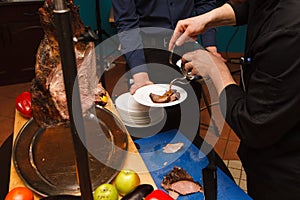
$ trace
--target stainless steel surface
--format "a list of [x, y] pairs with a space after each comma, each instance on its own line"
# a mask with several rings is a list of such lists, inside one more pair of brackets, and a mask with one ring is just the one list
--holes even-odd
[[175, 46], [175, 44], [170, 51], [169, 59], [169, 63], [173, 65], [177, 65], [173, 63], [173, 58]]
[[172, 58], [173, 53], [171, 52], [169, 59], [170, 64], [177, 66], [180, 70], [183, 75], [183, 77], [176, 78], [171, 81], [169, 85], [169, 90], [171, 90], [172, 85], [175, 83], [186, 84], [190, 84], [188, 83], [196, 77], [192, 75], [191, 76], [191, 72], [186, 72], [186, 71], [182, 65], [182, 61], [180, 60], [177, 61], [175, 65], [173, 62], [173, 56]]
[[188, 84], [190, 81], [195, 80], [202, 82], [203, 82], [203, 78], [199, 76], [196, 76], [192, 75], [192, 73], [185, 70], [184, 65], [185, 63], [190, 62], [186, 60], [184, 64], [182, 62], [181, 56], [179, 60], [175, 60], [175, 53], [177, 56], [179, 55], [183, 56], [184, 53], [185, 52], [189, 52], [193, 51], [197, 49], [205, 49], [196, 41], [193, 42], [188, 44], [192, 44], [193, 45], [188, 45], [188, 48], [183, 50], [184, 52], [178, 53], [175, 49], [180, 47], [174, 45], [170, 52], [169, 61], [170, 64], [175, 66], [179, 68], [183, 76], [183, 77], [176, 78], [171, 81], [170, 84], [170, 90], [172, 86], [172, 85], [177, 82], [177, 83], [184, 84]]
[[[196, 77], [192, 75], [191, 76], [191, 72], [187, 72], [184, 68], [184, 64], [183, 66], [181, 58], [175, 62], [174, 59], [174, 52], [176, 48], [176, 45], [174, 45], [170, 52], [169, 58], [169, 62], [170, 64], [175, 66], [178, 67], [183, 75], [183, 77], [176, 78], [171, 81], [169, 89], [171, 89], [171, 88], [174, 83], [187, 84]], [[197, 44], [199, 43], [194, 43]]]
[[169, 90], [171, 90], [173, 84], [176, 83], [184, 84], [188, 84], [189, 82], [186, 77], [179, 77], [181, 78], [176, 78], [171, 81], [169, 85]]
[[[40, 128], [32, 118], [23, 127], [20, 131], [15, 141], [13, 149], [13, 163], [18, 174], [26, 186], [42, 196], [69, 195], [80, 195], [80, 190], [77, 179], [75, 160], [75, 154], [71, 136], [71, 130], [65, 127], [49, 128], [46, 129]], [[117, 173], [116, 168], [122, 166], [126, 155], [126, 151], [128, 147], [127, 133], [123, 125], [114, 114], [106, 109], [98, 107], [96, 111], [97, 118], [88, 118], [86, 126], [88, 135], [95, 131], [94, 126], [90, 126], [90, 123], [99, 123], [100, 128], [96, 130], [97, 137], [91, 138], [94, 148], [92, 152], [97, 151], [101, 158], [100, 160], [95, 154], [89, 153], [89, 164], [93, 190], [102, 183], [111, 181]]]

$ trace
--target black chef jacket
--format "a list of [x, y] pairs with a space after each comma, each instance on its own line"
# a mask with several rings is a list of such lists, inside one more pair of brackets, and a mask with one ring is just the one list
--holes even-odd
[[227, 121], [241, 140], [239, 155], [247, 174], [248, 192], [255, 199], [263, 200], [290, 199], [300, 199], [300, 13], [300, 0], [248, 0], [244, 5], [233, 7], [238, 25], [247, 23], [248, 27], [245, 56], [247, 62], [243, 65], [242, 87], [231, 85], [227, 86], [220, 95], [221, 109]]

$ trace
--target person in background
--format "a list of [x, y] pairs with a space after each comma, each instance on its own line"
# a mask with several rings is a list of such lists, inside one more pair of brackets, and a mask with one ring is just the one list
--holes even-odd
[[183, 56], [184, 67], [194, 75], [198, 75], [210, 77], [218, 91], [221, 110], [226, 120], [241, 140], [238, 152], [247, 176], [248, 193], [253, 199], [258, 200], [300, 199], [300, 80], [300, 20], [299, 16], [300, 0], [269, 0], [265, 1], [255, 0], [248, 0], [237, 6], [226, 3], [221, 7], [202, 15], [184, 20], [178, 22], [169, 45], [170, 50], [174, 45], [182, 45], [186, 39], [202, 33], [208, 28], [227, 25], [239, 25], [248, 24], [246, 44], [244, 56], [245, 60], [242, 69], [241, 86], [238, 86], [232, 77], [225, 63], [211, 53], [201, 50], [188, 53]]
[[[130, 93], [134, 94], [137, 89], [146, 85], [153, 84], [153, 81], [157, 82], [165, 80], [162, 78], [157, 78], [159, 76], [157, 69], [150, 72], [149, 65], [145, 63], [152, 63], [152, 67], [157, 63], [165, 65], [170, 65], [169, 60], [168, 43], [178, 20], [184, 19], [196, 15], [202, 14], [215, 8], [215, 0], [189, 0], [185, 1], [175, 0], [150, 0], [146, 1], [142, 0], [112, 0], [115, 22], [119, 35], [122, 50], [127, 53], [124, 55], [131, 72], [133, 79], [133, 83], [130, 89]], [[211, 28], [201, 35], [202, 45], [208, 50], [218, 56], [222, 56], [217, 52], [216, 41], [216, 28]], [[150, 27], [149, 29], [139, 29], [142, 31], [130, 32], [125, 33], [131, 29]], [[143, 45], [153, 48], [142, 49]], [[128, 52], [133, 46], [136, 50]], [[148, 76], [154, 73], [156, 78]], [[160, 29], [150, 28], [152, 27], [162, 28]]]

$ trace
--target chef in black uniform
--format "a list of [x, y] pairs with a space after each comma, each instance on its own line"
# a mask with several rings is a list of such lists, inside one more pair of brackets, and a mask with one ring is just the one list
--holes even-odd
[[170, 49], [174, 44], [181, 45], [188, 38], [203, 32], [206, 28], [227, 25], [239, 25], [248, 24], [246, 46], [240, 87], [234, 81], [225, 63], [205, 50], [185, 54], [183, 58], [186, 63], [185, 68], [195, 74], [211, 78], [219, 94], [221, 108], [226, 120], [241, 140], [238, 152], [247, 175], [248, 194], [256, 200], [300, 199], [300, 79], [300, 0], [249, 0], [240, 5], [234, 6], [229, 3], [206, 14], [178, 22], [176, 29], [170, 43]]

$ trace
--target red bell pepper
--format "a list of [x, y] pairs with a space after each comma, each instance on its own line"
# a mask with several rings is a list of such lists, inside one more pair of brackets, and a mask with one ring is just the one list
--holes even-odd
[[30, 92], [22, 92], [21, 94], [17, 96], [16, 101], [16, 108], [21, 114], [23, 116], [27, 118], [31, 118], [32, 116], [31, 98], [31, 96]]
[[145, 197], [145, 200], [175, 200], [165, 192], [163, 190], [157, 189], [155, 190], [151, 193]]

